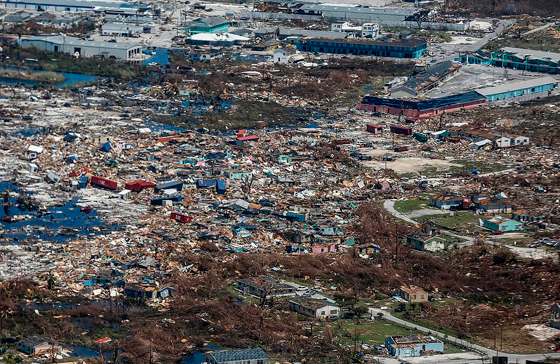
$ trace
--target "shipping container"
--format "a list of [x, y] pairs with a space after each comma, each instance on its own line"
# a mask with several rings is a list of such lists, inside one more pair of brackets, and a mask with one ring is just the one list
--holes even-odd
[[216, 186], [217, 182], [216, 180], [202, 179], [204, 180], [197, 180], [196, 183], [196, 187], [199, 188], [203, 188], [212, 187]]
[[412, 137], [420, 142], [427, 142], [428, 140], [428, 136], [425, 135], [418, 132], [415, 132]]
[[171, 212], [170, 218], [173, 219], [173, 220], [184, 223], [191, 223], [192, 221], [192, 217], [187, 215], [176, 212]]
[[392, 133], [404, 135], [412, 135], [412, 129], [408, 127], [404, 127], [395, 125], [391, 125], [390, 128], [390, 130]]
[[219, 194], [225, 194], [226, 190], [226, 181], [221, 180], [217, 180], [216, 183], [216, 193]]
[[408, 146], [402, 146], [400, 147], [396, 147], [394, 148], [394, 152], [402, 152], [410, 150]]
[[258, 141], [259, 139], [259, 137], [255, 135], [251, 135], [247, 136], [238, 136], [237, 139], [239, 141], [245, 142], [248, 141]]
[[154, 188], [154, 192], [158, 192], [162, 190], [169, 189], [174, 189], [178, 191], [181, 191], [183, 187], [183, 183], [180, 181], [169, 181], [158, 184]]
[[366, 127], [366, 131], [374, 134], [378, 134], [382, 133], [382, 127], [378, 125], [372, 124], [367, 124]]
[[180, 195], [175, 195], [177, 196], [165, 197], [152, 199], [150, 202], [151, 205], [164, 205], [166, 200], [167, 201], [178, 202], [182, 201], [182, 199]]
[[351, 140], [347, 139], [336, 139], [335, 141], [334, 139], [334, 144], [337, 145], [347, 145], [352, 143]]
[[125, 185], [125, 189], [136, 192], [141, 192], [143, 189], [153, 187], [155, 186], [155, 183], [147, 181], [141, 180], [134, 180], [136, 181], [127, 182]]
[[97, 176], [92, 176], [91, 179], [91, 184], [99, 187], [106, 188], [112, 190], [116, 190], [118, 185], [116, 181], [114, 181], [104, 178]]

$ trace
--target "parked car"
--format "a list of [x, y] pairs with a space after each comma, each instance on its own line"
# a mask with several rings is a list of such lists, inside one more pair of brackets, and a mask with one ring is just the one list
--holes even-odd
[[497, 231], [493, 231], [492, 234], [493, 235], [500, 235], [504, 234], [504, 231], [500, 230], [495, 230]]

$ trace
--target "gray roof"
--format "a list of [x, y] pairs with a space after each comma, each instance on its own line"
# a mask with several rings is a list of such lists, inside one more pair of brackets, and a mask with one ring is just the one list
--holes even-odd
[[206, 354], [207, 358], [213, 358], [216, 362], [220, 363], [236, 361], [248, 360], [269, 359], [263, 349], [259, 348], [251, 348], [253, 349], [230, 350], [226, 350], [218, 351]]
[[560, 63], [560, 53], [541, 51], [532, 50], [519, 48], [509, 47], [505, 47], [500, 50], [503, 52], [515, 54], [521, 58], [523, 58], [528, 55], [530, 59], [548, 59], [553, 62]]
[[484, 96], [488, 96], [508, 92], [550, 84], [558, 84], [557, 80], [549, 76], [538, 78], [533, 79], [510, 83], [503, 84], [498, 86], [482, 88], [475, 90], [479, 93]]
[[437, 63], [431, 66], [408, 79], [402, 86], [408, 87], [415, 90], [419, 87], [426, 82], [434, 82], [448, 73], [452, 71], [453, 67], [453, 62], [449, 60]]
[[124, 49], [126, 50], [138, 47], [142, 47], [138, 44], [131, 44], [115, 42], [108, 42], [85, 40], [78, 38], [74, 37], [57, 35], [58, 36], [33, 36], [26, 38], [22, 39], [22, 43], [24, 42], [43, 41], [53, 43], [59, 45], [72, 45], [86, 47], [95, 47], [111, 49]]
[[28, 3], [37, 5], [52, 6], [78, 6], [90, 8], [99, 7], [120, 7], [124, 5], [129, 6], [137, 6], [137, 5], [127, 2], [115, 0], [36, 0], [32, 1], [18, 0], [7, 0], [3, 3]]

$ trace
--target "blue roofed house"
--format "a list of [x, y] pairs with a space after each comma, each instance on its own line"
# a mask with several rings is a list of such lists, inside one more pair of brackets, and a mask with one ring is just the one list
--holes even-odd
[[483, 222], [483, 227], [484, 227], [494, 232], [498, 231], [507, 232], [519, 231], [523, 229], [523, 225], [521, 222], [509, 219], [505, 219], [499, 216], [494, 218]]
[[431, 336], [411, 335], [406, 336], [394, 336], [385, 338], [385, 345], [390, 354], [397, 357], [418, 357], [425, 353], [434, 352], [438, 352], [443, 353], [444, 349], [444, 343], [436, 338]]
[[262, 348], [253, 348], [251, 349], [229, 350], [223, 350], [212, 352], [205, 354], [206, 358], [208, 364], [268, 364], [268, 357]]

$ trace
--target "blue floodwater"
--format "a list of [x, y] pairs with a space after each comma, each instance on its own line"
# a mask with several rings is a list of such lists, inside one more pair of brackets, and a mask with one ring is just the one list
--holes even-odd
[[[74, 198], [63, 205], [53, 207], [48, 210], [49, 213], [41, 216], [34, 211], [29, 211], [17, 205], [17, 198], [18, 194], [13, 191], [20, 191], [16, 186], [8, 182], [0, 182], [0, 193], [3, 199], [3, 193], [8, 186], [11, 192], [10, 199], [10, 206], [4, 206], [0, 210], [0, 219], [8, 216], [12, 217], [16, 215], [30, 215], [31, 217], [22, 221], [10, 222], [0, 222], [0, 226], [5, 230], [3, 236], [11, 240], [15, 243], [20, 240], [29, 239], [39, 239], [57, 242], [64, 242], [73, 238], [78, 235], [98, 235], [104, 233], [97, 231], [90, 231], [89, 228], [97, 226], [107, 226], [104, 222], [100, 220], [95, 210], [88, 214], [83, 214], [78, 206], [74, 206], [80, 199]], [[111, 230], [117, 230], [121, 227], [114, 225], [108, 226]], [[34, 230], [33, 227], [42, 227], [42, 230]], [[30, 231], [23, 230], [29, 227]], [[65, 229], [72, 229], [70, 232]]]
[[154, 62], [160, 65], [164, 66], [168, 64], [169, 64], [169, 60], [168, 49], [164, 48], [157, 48], [154, 54], [149, 58], [143, 61], [143, 65], [147, 65]]
[[[70, 87], [76, 84], [84, 82], [91, 82], [96, 80], [98, 78], [95, 76], [90, 76], [82, 74], [66, 73], [60, 73], [66, 78], [64, 82], [59, 83], [54, 86], [58, 88], [65, 87]], [[26, 80], [6, 78], [0, 78], [0, 84], [15, 85], [19, 84], [24, 85], [34, 86], [39, 84], [39, 81]]]

